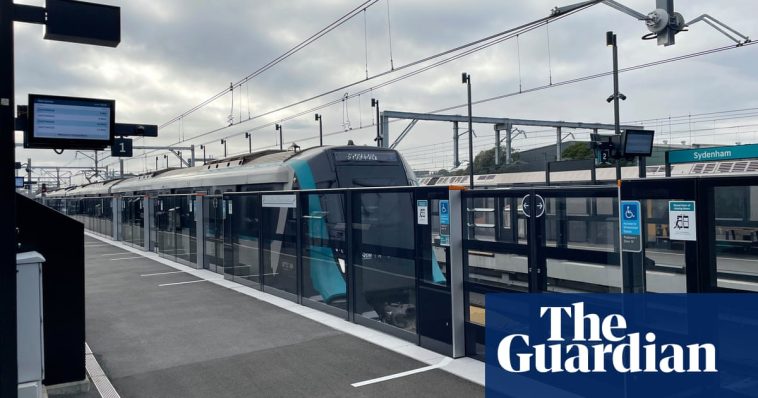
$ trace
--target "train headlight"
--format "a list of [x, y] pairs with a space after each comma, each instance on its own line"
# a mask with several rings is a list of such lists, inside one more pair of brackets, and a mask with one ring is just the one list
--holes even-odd
[[340, 258], [338, 258], [338, 264], [342, 273], [345, 274], [346, 270], [345, 271], [346, 264], [344, 259]]

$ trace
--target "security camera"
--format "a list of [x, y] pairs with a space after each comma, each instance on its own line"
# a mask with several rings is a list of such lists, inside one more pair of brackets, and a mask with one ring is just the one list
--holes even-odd
[[613, 101], [614, 99], [614, 95], [612, 95], [608, 97], [606, 101], [609, 103]]
[[623, 94], [619, 93], [619, 97], [621, 100], [625, 100], [628, 98]]
[[145, 134], [145, 128], [143, 125], [139, 125], [135, 127], [136, 133], [136, 134], [141, 136]]

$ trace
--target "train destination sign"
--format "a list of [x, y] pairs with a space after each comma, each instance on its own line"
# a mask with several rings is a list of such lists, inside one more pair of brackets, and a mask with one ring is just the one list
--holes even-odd
[[93, 99], [29, 94], [28, 127], [25, 131], [24, 148], [72, 149], [102, 149], [111, 145], [113, 138], [113, 127], [115, 123], [115, 101], [103, 99]]
[[688, 150], [668, 151], [668, 161], [670, 164], [719, 161], [758, 158], [758, 144], [751, 144], [749, 145], [729, 146], [705, 148]]
[[334, 154], [336, 162], [394, 162], [399, 161], [396, 152], [384, 151], [365, 151], [357, 150], [355, 151], [336, 151]]

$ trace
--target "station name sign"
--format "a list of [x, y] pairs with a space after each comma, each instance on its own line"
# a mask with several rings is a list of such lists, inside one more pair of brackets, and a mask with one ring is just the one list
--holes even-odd
[[752, 158], [758, 158], [758, 144], [751, 144], [749, 145], [729, 146], [673, 151], [668, 152], [668, 162], [671, 164], [701, 162], [747, 159]]

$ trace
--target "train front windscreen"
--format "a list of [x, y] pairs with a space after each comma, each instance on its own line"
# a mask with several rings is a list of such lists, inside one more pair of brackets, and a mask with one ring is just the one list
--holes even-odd
[[[413, 220], [414, 210], [412, 205], [413, 193], [409, 191], [404, 192], [376, 190], [353, 192], [352, 215], [356, 298], [355, 311], [363, 316], [407, 330], [415, 331], [415, 259], [411, 254], [414, 250]], [[402, 159], [396, 151], [357, 149], [334, 152], [338, 182], [341, 188], [370, 188], [407, 186], [412, 185]]]

